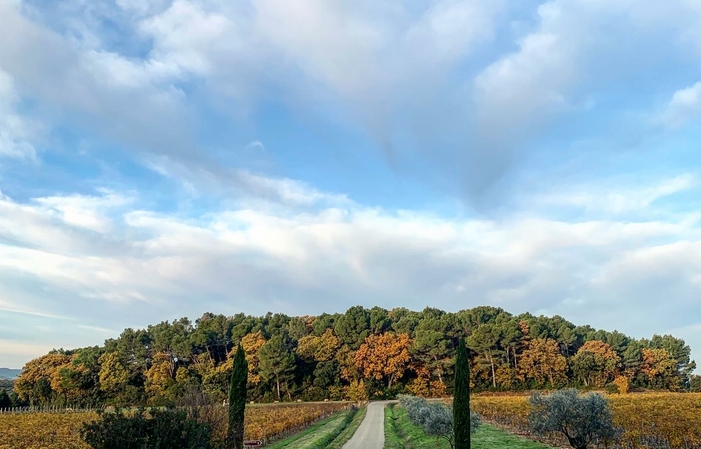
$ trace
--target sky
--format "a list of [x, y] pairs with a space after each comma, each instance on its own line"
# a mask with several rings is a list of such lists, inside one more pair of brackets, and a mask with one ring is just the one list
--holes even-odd
[[354, 305], [459, 310], [480, 305], [499, 306], [512, 313], [558, 314], [575, 323], [624, 332], [637, 338], [669, 333], [686, 340], [698, 361], [701, 357], [701, 3], [697, 0], [561, 0], [508, 2], [504, 0], [254, 0], [0, 0], [0, 259], [0, 366], [16, 368], [53, 348], [98, 345], [123, 331], [185, 316], [196, 319], [205, 312], [262, 315], [269, 311], [297, 315], [341, 312]]

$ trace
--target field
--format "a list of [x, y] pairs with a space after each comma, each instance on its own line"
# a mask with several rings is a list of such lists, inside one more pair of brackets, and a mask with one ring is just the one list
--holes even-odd
[[[645, 448], [690, 449], [701, 448], [701, 394], [665, 393], [647, 393], [643, 394], [615, 395], [607, 396], [611, 403], [615, 425], [623, 429], [622, 441], [617, 445], [608, 445], [609, 448], [641, 449]], [[474, 396], [471, 402], [472, 408], [486, 420], [507, 428], [521, 434], [528, 435], [527, 418], [530, 408], [527, 396]], [[543, 440], [552, 444], [563, 443], [557, 436], [550, 436]]]
[[[83, 443], [80, 437], [80, 429], [84, 423], [98, 418], [97, 413], [38, 413], [0, 414], [0, 449], [88, 449], [87, 445]], [[319, 420], [329, 416], [335, 412], [349, 407], [349, 403], [305, 403], [303, 404], [279, 404], [247, 407], [245, 426], [246, 438], [268, 441], [280, 439], [299, 431]], [[215, 424], [215, 438], [221, 439], [226, 433], [226, 410], [222, 407], [213, 407], [202, 410], [204, 418]]]

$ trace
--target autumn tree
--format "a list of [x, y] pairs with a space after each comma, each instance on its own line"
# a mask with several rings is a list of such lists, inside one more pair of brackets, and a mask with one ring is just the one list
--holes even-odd
[[255, 332], [257, 333], [248, 334], [241, 339], [241, 345], [244, 351], [246, 357], [248, 368], [248, 383], [252, 385], [256, 385], [260, 383], [261, 377], [259, 371], [260, 362], [259, 351], [266, 342], [266, 340], [261, 331]]
[[109, 352], [102, 355], [99, 360], [101, 367], [99, 373], [100, 389], [104, 392], [111, 398], [113, 402], [119, 405], [125, 405], [127, 399], [125, 394], [130, 377], [130, 371], [123, 365], [117, 352]]
[[560, 352], [559, 345], [555, 340], [549, 339], [542, 339], [536, 338], [528, 342], [525, 349], [521, 355], [518, 364], [519, 375], [526, 379], [532, 379], [539, 386], [543, 386], [547, 380], [551, 387], [566, 381], [567, 360]]
[[592, 386], [600, 388], [612, 381], [619, 367], [620, 361], [620, 357], [615, 353], [610, 345], [601, 341], [587, 341], [578, 351], [576, 355], [572, 358], [571, 363], [573, 372], [584, 382], [585, 386]]
[[649, 343], [649, 347], [653, 349], [665, 349], [670, 356], [676, 361], [676, 365], [675, 369], [677, 377], [680, 378], [678, 382], [680, 386], [688, 386], [691, 373], [696, 369], [696, 362], [691, 359], [691, 348], [681, 339], [676, 338], [671, 335], [663, 335], [665, 336], [654, 335]]
[[331, 360], [336, 354], [340, 346], [340, 342], [331, 329], [327, 329], [321, 336], [309, 335], [300, 339], [298, 343], [297, 352], [303, 359], [318, 362], [325, 362]]
[[58, 400], [63, 392], [60, 373], [62, 369], [70, 366], [72, 356], [66, 354], [60, 351], [56, 351], [34, 359], [26, 364], [20, 375], [16, 380], [14, 386], [14, 390], [21, 400], [29, 401], [31, 405], [45, 405]]
[[151, 366], [146, 372], [146, 381], [145, 388], [151, 405], [166, 405], [173, 402], [175, 398], [172, 390], [175, 384], [175, 374], [173, 371], [171, 355], [165, 352], [159, 352], [153, 355]]
[[[216, 401], [225, 401], [233, 368], [234, 350], [240, 343], [249, 361], [248, 384], [250, 399], [257, 401], [292, 399], [319, 400], [374, 394], [393, 396], [394, 391], [405, 387], [416, 394], [435, 397], [446, 395], [452, 388], [455, 350], [460, 339], [467, 338], [470, 345], [471, 383], [474, 390], [528, 388], [585, 384], [599, 387], [614, 379], [627, 379], [629, 388], [688, 390], [697, 383], [691, 375], [695, 363], [690, 358], [690, 348], [683, 340], [667, 335], [638, 339], [586, 325], [577, 326], [558, 316], [513, 315], [499, 308], [482, 306], [453, 313], [430, 307], [418, 312], [404, 308], [386, 309], [355, 306], [342, 313], [295, 317], [277, 313], [254, 316], [239, 313], [230, 317], [206, 313], [193, 323], [186, 318], [162, 322], [143, 329], [125, 329], [118, 338], [106, 340], [102, 346], [54, 352], [40, 363], [29, 362], [15, 387], [26, 398], [12, 401], [30, 401], [34, 404], [113, 404], [122, 405], [163, 404], [177, 401], [186, 392], [196, 387]], [[378, 343], [401, 335], [409, 340], [408, 361], [401, 349], [395, 357]], [[402, 360], [393, 366], [385, 360]]]
[[666, 349], [642, 349], [642, 362], [640, 370], [652, 388], [660, 388], [676, 390], [680, 387], [680, 383], [677, 369], [677, 361], [669, 353]]
[[411, 344], [411, 340], [407, 334], [401, 334], [386, 333], [379, 335], [372, 335], [368, 337], [355, 354], [355, 361], [357, 366], [364, 376], [380, 380], [386, 379], [387, 384], [387, 388], [391, 388], [394, 383], [403, 376], [409, 366], [411, 360], [411, 356], [409, 350]]

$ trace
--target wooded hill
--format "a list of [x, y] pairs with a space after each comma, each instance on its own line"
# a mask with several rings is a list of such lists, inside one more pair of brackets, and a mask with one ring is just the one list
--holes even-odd
[[28, 363], [15, 383], [16, 399], [37, 405], [54, 404], [144, 404], [159, 405], [175, 403], [187, 391], [196, 387], [220, 401], [225, 398], [232, 367], [233, 350], [240, 341], [249, 361], [248, 392], [251, 401], [384, 398], [403, 392], [426, 396], [441, 396], [452, 393], [453, 359], [459, 338], [467, 337], [474, 390], [519, 390], [570, 386], [600, 388], [625, 377], [632, 388], [688, 390], [695, 363], [690, 360], [690, 349], [683, 340], [668, 335], [636, 340], [616, 331], [611, 332], [573, 324], [558, 316], [550, 317], [523, 314], [515, 316], [499, 308], [481, 307], [449, 313], [431, 307], [418, 312], [400, 308], [389, 310], [356, 306], [341, 314], [295, 317], [269, 313], [261, 318], [242, 314], [229, 317], [207, 313], [193, 323], [188, 318], [153, 325], [141, 330], [127, 329], [117, 339], [106, 340], [103, 346], [69, 350], [55, 350]]

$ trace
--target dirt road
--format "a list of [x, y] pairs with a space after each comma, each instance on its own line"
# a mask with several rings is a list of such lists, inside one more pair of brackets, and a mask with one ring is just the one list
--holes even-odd
[[386, 405], [395, 401], [384, 401], [380, 402], [371, 402], [368, 406], [365, 418], [354, 435], [343, 447], [343, 449], [382, 449], [384, 445], [384, 409]]

